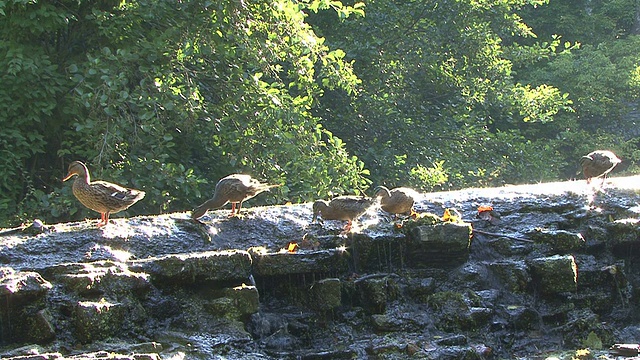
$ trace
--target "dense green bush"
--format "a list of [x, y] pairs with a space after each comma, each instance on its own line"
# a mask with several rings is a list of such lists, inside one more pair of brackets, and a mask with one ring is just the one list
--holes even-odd
[[[54, 2], [0, 1], [0, 151], [0, 227], [39, 217], [48, 222], [96, 217], [73, 198], [69, 184], [60, 183], [69, 161], [85, 160], [93, 177], [145, 190], [148, 195], [125, 215], [188, 210], [210, 196], [218, 179], [234, 172], [248, 173], [262, 180], [283, 185], [254, 200], [255, 204], [308, 201], [331, 194], [365, 193], [372, 184], [411, 186], [424, 191], [574, 178], [578, 157], [596, 148], [611, 148], [626, 160], [620, 170], [634, 173], [640, 156], [638, 135], [628, 128], [628, 114], [638, 100], [640, 77], [637, 36], [631, 35], [634, 19], [626, 12], [628, 1], [593, 3], [593, 13], [584, 12], [584, 4], [569, 7], [540, 0], [463, 1], [439, 3], [372, 1], [347, 6], [337, 1], [312, 0], [248, 1], [64, 0]], [[573, 27], [563, 23], [568, 15]]]

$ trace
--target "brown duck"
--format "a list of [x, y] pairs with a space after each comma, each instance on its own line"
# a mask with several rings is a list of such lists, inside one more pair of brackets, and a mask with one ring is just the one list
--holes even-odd
[[196, 220], [204, 215], [210, 209], [220, 208], [230, 202], [232, 204], [232, 208], [230, 216], [238, 215], [242, 206], [243, 202], [261, 193], [279, 185], [272, 185], [261, 183], [249, 175], [243, 174], [233, 174], [219, 180], [216, 185], [213, 197], [194, 209], [191, 215], [192, 219]]
[[79, 161], [73, 161], [68, 168], [68, 175], [62, 180], [65, 181], [76, 175], [78, 176], [72, 186], [72, 191], [75, 196], [84, 206], [101, 214], [101, 221], [97, 224], [98, 228], [108, 224], [110, 213], [117, 213], [130, 207], [145, 196], [145, 192], [139, 190], [126, 188], [119, 185], [103, 181], [91, 181], [89, 172], [85, 164]]
[[588, 184], [593, 178], [602, 177], [602, 182], [600, 186], [603, 187], [607, 174], [612, 171], [615, 166], [622, 161], [612, 152], [607, 150], [596, 150], [584, 156], [580, 159], [580, 163], [582, 170]]
[[350, 231], [353, 221], [365, 213], [369, 208], [375, 204], [375, 200], [371, 198], [359, 196], [339, 196], [329, 201], [323, 200], [318, 200], [313, 203], [313, 215], [312, 222], [318, 221], [318, 216], [325, 220], [346, 220], [348, 222], [344, 229], [346, 231]]
[[416, 193], [413, 189], [402, 187], [395, 188], [390, 190], [384, 186], [379, 186], [374, 189], [376, 197], [380, 198], [380, 202], [382, 210], [395, 215], [398, 214], [407, 214], [411, 213], [414, 204]]

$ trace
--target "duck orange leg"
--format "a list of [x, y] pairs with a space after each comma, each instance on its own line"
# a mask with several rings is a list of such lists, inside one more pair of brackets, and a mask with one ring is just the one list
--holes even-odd
[[232, 209], [230, 214], [229, 217], [233, 217], [235, 215], [236, 209], [236, 204], [237, 203], [233, 202], [230, 204], [232, 205]]
[[348, 222], [343, 229], [345, 233], [350, 231], [352, 227], [352, 221], [350, 220], [348, 220]]
[[101, 213], [101, 220], [97, 225], [98, 229], [99, 228], [103, 226], [107, 225], [109, 218], [109, 214], [108, 212], [106, 213]]

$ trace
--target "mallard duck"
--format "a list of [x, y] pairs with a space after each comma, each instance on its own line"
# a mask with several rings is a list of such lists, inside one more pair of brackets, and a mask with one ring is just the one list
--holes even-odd
[[371, 198], [360, 196], [339, 196], [329, 201], [323, 200], [318, 200], [313, 203], [313, 215], [312, 222], [318, 221], [318, 216], [325, 220], [346, 220], [348, 222], [344, 229], [346, 231], [350, 231], [353, 221], [365, 213], [369, 208], [375, 204], [375, 200]]
[[580, 164], [582, 168], [583, 175], [584, 175], [588, 184], [590, 183], [593, 178], [602, 177], [601, 187], [603, 186], [607, 175], [615, 166], [622, 161], [612, 152], [607, 150], [596, 150], [584, 156], [580, 160]]
[[204, 215], [210, 209], [220, 208], [230, 202], [232, 206], [230, 217], [238, 215], [242, 206], [243, 202], [261, 193], [279, 185], [272, 185], [261, 183], [249, 175], [243, 174], [233, 174], [219, 180], [216, 185], [213, 197], [194, 209], [191, 214], [192, 219], [196, 220]]
[[382, 210], [395, 215], [400, 214], [407, 214], [411, 213], [417, 193], [413, 189], [402, 187], [395, 188], [391, 190], [384, 186], [378, 186], [374, 189], [376, 197], [380, 198], [380, 202]]
[[75, 196], [84, 206], [101, 214], [101, 221], [96, 225], [100, 227], [108, 224], [110, 213], [116, 213], [125, 210], [140, 200], [145, 197], [145, 192], [139, 190], [126, 188], [119, 185], [103, 181], [91, 181], [89, 172], [85, 164], [79, 161], [73, 161], [68, 168], [68, 175], [62, 180], [65, 181], [76, 175], [78, 176], [72, 186], [72, 191]]

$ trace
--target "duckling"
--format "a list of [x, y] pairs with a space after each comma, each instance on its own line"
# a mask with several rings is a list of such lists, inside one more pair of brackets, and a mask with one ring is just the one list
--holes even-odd
[[600, 187], [602, 187], [609, 172], [610, 172], [622, 161], [613, 152], [606, 150], [596, 150], [584, 156], [580, 160], [580, 164], [587, 183], [589, 184], [593, 178], [602, 177], [602, 182]]
[[348, 221], [344, 229], [345, 232], [351, 231], [352, 222], [366, 212], [369, 208], [375, 204], [375, 200], [369, 197], [357, 196], [339, 196], [329, 201], [323, 200], [316, 200], [313, 205], [313, 215], [312, 222], [318, 221], [318, 216], [325, 220], [344, 220]]
[[196, 220], [204, 215], [210, 209], [220, 208], [230, 202], [232, 206], [230, 217], [239, 215], [243, 202], [254, 197], [262, 192], [267, 191], [274, 187], [281, 185], [271, 185], [262, 183], [248, 175], [244, 174], [233, 174], [219, 180], [216, 185], [213, 197], [194, 209], [191, 214], [192, 219]]
[[376, 197], [380, 197], [380, 202], [382, 210], [395, 215], [400, 214], [409, 214], [412, 210], [417, 192], [412, 189], [404, 187], [400, 187], [390, 190], [384, 186], [378, 186], [374, 189]]
[[91, 181], [89, 172], [85, 164], [79, 161], [73, 161], [68, 168], [68, 174], [62, 181], [66, 181], [76, 175], [78, 176], [72, 186], [72, 191], [75, 196], [84, 206], [101, 214], [101, 220], [96, 227], [101, 227], [108, 224], [110, 214], [119, 212], [127, 209], [145, 196], [145, 192], [143, 191], [123, 187], [119, 185], [103, 181]]

